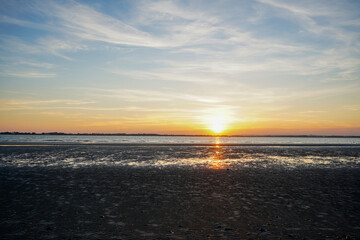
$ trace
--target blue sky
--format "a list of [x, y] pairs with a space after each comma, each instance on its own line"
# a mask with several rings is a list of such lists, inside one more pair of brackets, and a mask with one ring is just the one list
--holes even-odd
[[202, 133], [208, 129], [212, 121], [221, 121], [231, 133], [299, 133], [360, 134], [360, 81], [359, 77], [360, 63], [360, 1], [288, 1], [260, 0], [256, 1], [2, 1], [0, 7], [0, 124], [3, 131], [130, 132]]

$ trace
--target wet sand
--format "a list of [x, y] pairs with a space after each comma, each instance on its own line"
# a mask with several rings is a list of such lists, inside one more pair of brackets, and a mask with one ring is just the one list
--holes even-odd
[[[148, 146], [144, 147], [110, 146], [49, 146], [14, 146], [0, 148], [1, 163], [0, 168], [0, 239], [281, 239], [358, 239], [360, 235], [360, 183], [359, 148], [337, 148], [329, 147], [295, 148], [200, 147]], [[212, 160], [201, 162], [201, 158]]]

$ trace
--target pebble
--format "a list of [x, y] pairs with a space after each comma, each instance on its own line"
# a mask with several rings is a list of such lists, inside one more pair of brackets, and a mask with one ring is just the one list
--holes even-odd
[[262, 232], [266, 232], [269, 231], [265, 228], [260, 228], [259, 230]]

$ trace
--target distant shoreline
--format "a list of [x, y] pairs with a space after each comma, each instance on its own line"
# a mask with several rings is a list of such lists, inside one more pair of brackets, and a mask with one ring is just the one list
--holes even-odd
[[171, 137], [288, 137], [319, 138], [360, 138], [360, 136], [333, 135], [200, 135], [172, 134], [167, 134], [145, 133], [135, 133], [131, 134], [123, 133], [73, 133], [51, 132], [38, 133], [32, 132], [0, 132], [0, 135], [51, 135], [82, 136], [148, 136]]
[[0, 147], [40, 147], [73, 146], [96, 146], [131, 147], [187, 147], [360, 147], [360, 144], [354, 143], [355, 144], [341, 143], [315, 143], [311, 144], [303, 143], [218, 143], [220, 144], [212, 143], [99, 143], [89, 142], [85, 143], [71, 142], [0, 142]]

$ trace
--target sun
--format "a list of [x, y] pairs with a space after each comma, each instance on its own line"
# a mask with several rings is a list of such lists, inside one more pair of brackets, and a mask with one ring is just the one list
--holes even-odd
[[225, 123], [225, 119], [222, 117], [216, 116], [218, 117], [213, 117], [209, 119], [209, 129], [214, 132], [214, 133], [219, 134], [225, 130], [226, 128]]
[[224, 130], [224, 126], [220, 123], [213, 123], [210, 127], [211, 130], [216, 133], [220, 133]]

